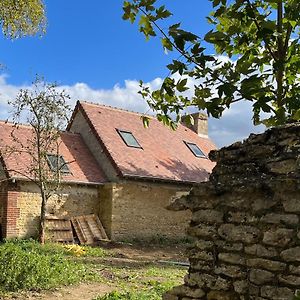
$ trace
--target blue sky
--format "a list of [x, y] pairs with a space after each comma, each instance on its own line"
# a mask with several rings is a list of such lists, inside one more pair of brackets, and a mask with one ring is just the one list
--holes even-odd
[[[146, 108], [144, 103], [136, 94], [138, 89], [137, 80], [141, 79], [155, 87], [159, 85], [161, 79], [169, 73], [164, 66], [171, 60], [170, 55], [165, 55], [158, 39], [153, 39], [147, 42], [137, 29], [137, 25], [132, 25], [122, 20], [122, 0], [106, 1], [92, 0], [88, 1], [54, 0], [46, 0], [46, 4], [48, 23], [46, 34], [42, 37], [27, 37], [12, 41], [0, 36], [0, 43], [1, 47], [0, 62], [5, 65], [0, 78], [0, 118], [6, 118], [9, 110], [5, 103], [10, 98], [14, 96], [18, 88], [30, 85], [36, 74], [43, 75], [47, 81], [56, 82], [68, 90], [74, 103], [78, 98], [122, 107], [143, 112]], [[243, 105], [238, 105], [226, 114], [221, 121], [210, 120], [210, 127], [211, 135], [216, 142], [220, 146], [230, 143], [247, 136], [253, 129], [247, 108]], [[193, 0], [183, 1], [166, 0], [159, 2], [165, 4], [173, 12], [172, 23], [182, 21], [183, 27], [202, 36], [210, 29], [207, 24], [205, 18], [211, 10], [211, 3], [207, 0]], [[248, 117], [243, 118], [241, 113]]]

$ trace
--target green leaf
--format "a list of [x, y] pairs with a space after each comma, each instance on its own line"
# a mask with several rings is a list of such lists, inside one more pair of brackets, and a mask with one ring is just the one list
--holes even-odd
[[187, 83], [187, 78], [186, 78], [182, 80], [180, 80], [178, 81], [176, 87], [176, 88], [179, 92], [183, 92], [189, 89], [186, 85]]
[[161, 41], [164, 48], [170, 51], [174, 50], [173, 49], [173, 45], [172, 44], [168, 38], [161, 38]]
[[141, 116], [141, 117], [143, 124], [144, 127], [147, 128], [149, 127], [150, 119], [149, 117], [145, 116]]

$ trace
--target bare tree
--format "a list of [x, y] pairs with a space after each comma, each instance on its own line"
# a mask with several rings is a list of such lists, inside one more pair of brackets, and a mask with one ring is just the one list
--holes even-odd
[[[21, 170], [8, 170], [28, 179], [38, 187], [41, 197], [41, 206], [39, 236], [39, 242], [45, 243], [45, 228], [46, 206], [49, 199], [60, 187], [61, 177], [61, 173], [65, 171], [67, 166], [60, 153], [60, 132], [65, 126], [69, 116], [70, 109], [66, 101], [70, 97], [63, 91], [58, 91], [55, 84], [47, 84], [43, 81], [38, 79], [33, 84], [33, 88], [21, 90], [15, 100], [9, 103], [12, 107], [12, 118], [14, 125], [14, 129], [11, 134], [12, 141], [12, 145], [8, 145], [2, 152], [2, 156], [9, 155], [16, 153], [25, 154], [29, 158], [30, 162], [26, 167]], [[30, 135], [25, 140], [18, 135], [18, 129], [23, 119], [31, 127], [32, 131]]]

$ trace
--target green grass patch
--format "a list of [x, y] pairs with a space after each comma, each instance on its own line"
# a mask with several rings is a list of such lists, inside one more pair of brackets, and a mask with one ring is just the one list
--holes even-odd
[[[57, 254], [65, 256], [77, 256], [77, 251], [75, 250], [83, 250], [78, 252], [80, 252], [80, 256], [95, 257], [105, 257], [111, 255], [108, 251], [102, 248], [98, 247], [85, 246], [71, 245], [66, 245], [54, 243], [46, 243], [42, 245], [35, 240], [31, 239], [26, 240], [18, 239], [10, 240], [3, 244], [13, 244], [26, 251], [32, 251], [36, 252], [40, 254], [51, 255], [55, 255]], [[74, 251], [71, 250], [73, 246]]]
[[135, 300], [156, 300], [161, 299], [162, 294], [173, 286], [180, 284], [187, 269], [182, 267], [141, 262], [129, 260], [107, 259], [101, 258], [113, 258], [115, 254], [113, 249], [108, 250], [98, 247], [93, 247], [73, 245], [66, 246], [59, 244], [48, 243], [43, 246], [34, 240], [13, 240], [0, 244], [0, 296], [10, 293], [33, 290], [38, 291], [66, 285], [78, 283], [84, 281], [92, 281], [106, 284], [117, 291], [104, 296], [100, 296], [95, 300], [112, 300], [116, 299]]
[[155, 281], [149, 281], [147, 285], [141, 288], [137, 289], [133, 289], [126, 291], [118, 292], [120, 291], [114, 291], [103, 296], [99, 296], [92, 300], [161, 300], [163, 293], [171, 289], [172, 285], [166, 283], [162, 284], [161, 282]]
[[61, 245], [41, 245], [34, 241], [13, 241], [0, 244], [0, 291], [5, 292], [14, 292], [20, 290], [34, 290], [49, 289], [58, 286], [71, 284], [86, 280], [92, 279], [94, 274], [83, 265], [66, 258], [67, 251]]

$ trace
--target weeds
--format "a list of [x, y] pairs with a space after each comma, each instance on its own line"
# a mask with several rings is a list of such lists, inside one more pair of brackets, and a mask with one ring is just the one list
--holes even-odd
[[85, 266], [76, 263], [65, 258], [63, 254], [68, 252], [58, 245], [54, 247], [43, 246], [33, 241], [12, 241], [0, 245], [0, 291], [7, 291], [30, 290], [36, 290], [47, 289], [61, 285], [71, 284], [92, 278], [93, 274], [87, 270]]
[[171, 288], [172, 287], [168, 284], [163, 284], [160, 282], [154, 281], [150, 282], [149, 280], [148, 287], [144, 287], [144, 290], [141, 291], [141, 289], [137, 290], [132, 290], [120, 292], [116, 291], [114, 291], [103, 296], [99, 296], [92, 300], [161, 300], [162, 294]]

